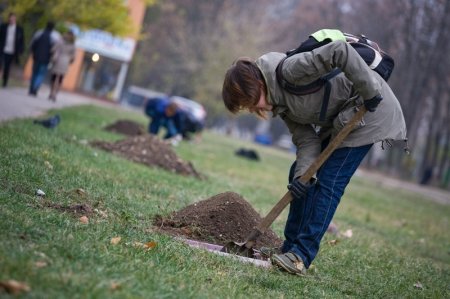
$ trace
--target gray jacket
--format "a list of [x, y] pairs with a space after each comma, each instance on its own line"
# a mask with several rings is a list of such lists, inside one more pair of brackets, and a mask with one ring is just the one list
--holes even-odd
[[52, 62], [51, 73], [58, 75], [65, 75], [70, 65], [75, 58], [76, 49], [74, 44], [63, 40], [57, 43], [56, 43], [52, 50], [53, 54], [51, 62]]
[[357, 126], [347, 137], [340, 147], [356, 147], [378, 142], [384, 140], [406, 140], [406, 127], [404, 117], [399, 103], [389, 86], [376, 72], [372, 71], [353, 48], [347, 43], [343, 41], [335, 41], [309, 52], [300, 53], [288, 58], [284, 63], [282, 71], [286, 80], [297, 85], [304, 85], [310, 83], [337, 67], [344, 72], [331, 79], [332, 87], [325, 120], [320, 122], [319, 117], [324, 94], [323, 88], [315, 93], [303, 96], [293, 95], [281, 88], [277, 82], [275, 70], [280, 60], [284, 58], [285, 54], [272, 52], [264, 55], [255, 61], [262, 72], [266, 82], [268, 91], [267, 100], [274, 107], [272, 111], [275, 118], [278, 114], [283, 119], [292, 135], [292, 140], [297, 148], [297, 165], [295, 177], [301, 176], [320, 153], [321, 147], [321, 141], [329, 136], [333, 137], [353, 116], [358, 106], [362, 104], [364, 99], [369, 99], [378, 94], [382, 95], [383, 99], [375, 112], [368, 112]]

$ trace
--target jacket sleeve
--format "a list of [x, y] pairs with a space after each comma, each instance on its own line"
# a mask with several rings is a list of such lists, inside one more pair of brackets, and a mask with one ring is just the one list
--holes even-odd
[[321, 149], [321, 141], [314, 129], [311, 125], [305, 125], [297, 123], [292, 121], [287, 117], [283, 119], [292, 135], [292, 141], [297, 149], [296, 157], [297, 164], [295, 172], [294, 178], [297, 178], [304, 174], [309, 167], [320, 153]]
[[17, 34], [17, 54], [20, 55], [24, 52], [25, 43], [24, 36], [24, 32], [22, 27], [20, 26], [18, 26], [17, 29], [18, 30], [16, 34]]
[[283, 74], [287, 80], [295, 84], [302, 85], [310, 83], [333, 70], [334, 68], [338, 68], [343, 71], [346, 77], [352, 82], [355, 89], [363, 99], [369, 99], [379, 94], [381, 90], [381, 86], [373, 72], [359, 55], [353, 47], [346, 42], [342, 41], [335, 41], [313, 50], [313, 51], [296, 54], [286, 60], [283, 66]]

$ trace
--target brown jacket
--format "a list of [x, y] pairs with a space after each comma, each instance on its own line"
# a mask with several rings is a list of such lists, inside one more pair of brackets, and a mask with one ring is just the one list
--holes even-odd
[[389, 86], [377, 73], [371, 70], [352, 47], [348, 43], [341, 41], [335, 41], [309, 52], [300, 53], [288, 58], [283, 65], [283, 74], [286, 80], [297, 85], [304, 85], [314, 81], [337, 67], [344, 72], [331, 79], [332, 87], [325, 121], [318, 121], [323, 99], [323, 88], [315, 93], [302, 96], [293, 95], [281, 88], [278, 84], [276, 79], [275, 70], [280, 60], [285, 57], [285, 54], [272, 52], [264, 55], [255, 61], [262, 72], [267, 84], [268, 94], [268, 102], [274, 106], [273, 111], [274, 117], [278, 115], [283, 119], [292, 135], [292, 141], [297, 147], [297, 165], [295, 177], [302, 175], [320, 153], [321, 140], [334, 135], [351, 119], [355, 112], [357, 106], [361, 105], [364, 99], [369, 99], [378, 94], [382, 95], [383, 99], [375, 112], [368, 112], [360, 123], [342, 143], [341, 147], [356, 147], [378, 142], [384, 140], [406, 140], [406, 127], [404, 117], [399, 103]]

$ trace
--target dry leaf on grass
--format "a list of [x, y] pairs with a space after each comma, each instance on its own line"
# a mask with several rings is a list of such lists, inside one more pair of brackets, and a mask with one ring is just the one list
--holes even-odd
[[[157, 243], [153, 241], [151, 241], [146, 243], [136, 242], [132, 242], [131, 244], [133, 247], [142, 248], [146, 250], [150, 250], [156, 247], [157, 245]], [[129, 245], [129, 243], [125, 244], [128, 245]]]
[[48, 265], [47, 262], [43, 261], [36, 261], [35, 264], [36, 267], [39, 268], [43, 268], [47, 266]]
[[10, 279], [11, 280], [1, 281], [0, 282], [0, 288], [3, 288], [7, 292], [14, 295], [17, 295], [23, 292], [28, 292], [31, 290], [29, 286], [25, 283]]
[[89, 222], [89, 218], [86, 216], [81, 216], [79, 219], [80, 222], [84, 224], [88, 224]]
[[156, 247], [157, 245], [157, 243], [153, 241], [151, 241], [144, 244], [144, 246], [145, 249], [152, 249]]
[[83, 196], [87, 193], [86, 192], [85, 190], [81, 188], [77, 188], [75, 191], [78, 195]]
[[351, 229], [349, 229], [347, 230], [341, 234], [343, 237], [351, 238], [353, 235], [353, 233]]
[[339, 240], [335, 239], [328, 241], [328, 244], [333, 246], [338, 244]]
[[39, 197], [43, 197], [45, 196], [45, 192], [40, 189], [37, 189], [35, 193], [35, 195]]
[[98, 209], [94, 209], [94, 212], [98, 214], [99, 216], [103, 218], [107, 218], [108, 216], [106, 212], [102, 210]]
[[121, 237], [119, 236], [120, 237], [115, 237], [111, 238], [110, 242], [112, 245], [116, 245], [121, 241]]
[[110, 287], [111, 290], [116, 290], [120, 289], [121, 285], [120, 283], [115, 282], [111, 282]]
[[53, 168], [53, 167], [49, 161], [44, 161], [45, 166], [50, 170], [54, 169]]

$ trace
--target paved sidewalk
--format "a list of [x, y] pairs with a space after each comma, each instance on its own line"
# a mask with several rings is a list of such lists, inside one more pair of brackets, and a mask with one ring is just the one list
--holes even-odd
[[57, 102], [48, 101], [49, 89], [45, 84], [39, 91], [39, 95], [36, 97], [28, 95], [27, 88], [17, 87], [0, 88], [0, 122], [17, 118], [36, 117], [45, 114], [47, 110], [79, 105], [90, 104], [111, 107], [115, 107], [119, 109], [123, 109], [123, 106], [121, 106], [116, 103], [110, 103], [103, 100], [94, 99], [89, 97], [78, 94], [61, 91], [58, 95]]
[[370, 171], [361, 168], [356, 171], [355, 175], [369, 179], [374, 182], [382, 188], [385, 188], [393, 190], [393, 196], [396, 190], [406, 190], [412, 192], [426, 200], [430, 200], [437, 203], [445, 205], [450, 205], [450, 192], [445, 190], [430, 186], [426, 186], [410, 182], [397, 179], [378, 172]]

